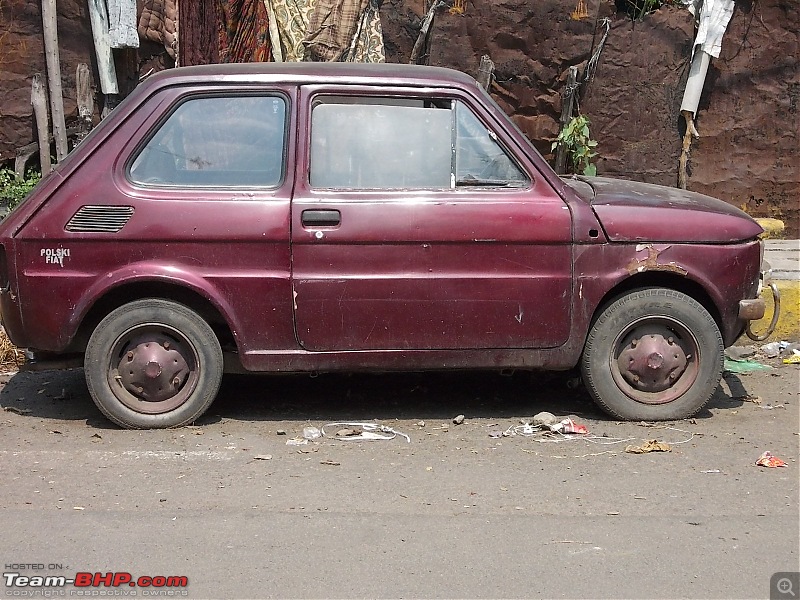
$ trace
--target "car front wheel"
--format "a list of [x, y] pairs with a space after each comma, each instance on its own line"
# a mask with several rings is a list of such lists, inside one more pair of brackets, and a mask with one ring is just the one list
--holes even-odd
[[210, 326], [196, 313], [182, 304], [158, 299], [145, 299], [129, 303], [113, 311], [102, 320], [91, 335], [86, 351], [84, 365], [87, 386], [94, 403], [110, 420], [124, 427], [134, 429], [175, 427], [191, 423], [203, 414], [214, 400], [222, 378], [223, 360], [220, 345]]
[[581, 365], [584, 382], [597, 404], [613, 417], [630, 420], [673, 420], [693, 416], [706, 405], [720, 381], [723, 365], [723, 343], [717, 324], [705, 308], [692, 298], [680, 292], [658, 288], [649, 288], [628, 293], [606, 307], [595, 321], [587, 339]]

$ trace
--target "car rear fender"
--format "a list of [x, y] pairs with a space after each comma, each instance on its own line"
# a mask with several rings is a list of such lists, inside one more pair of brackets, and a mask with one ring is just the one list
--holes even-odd
[[[64, 337], [65, 341], [89, 336], [94, 325], [111, 310], [128, 302], [145, 297], [160, 297], [182, 301], [202, 314], [210, 311], [202, 309], [204, 305], [217, 313], [238, 345], [240, 327], [230, 302], [207, 279], [193, 271], [167, 264], [151, 261], [130, 264], [97, 278], [87, 289], [65, 326]], [[121, 293], [123, 289], [131, 287], [130, 293]]]

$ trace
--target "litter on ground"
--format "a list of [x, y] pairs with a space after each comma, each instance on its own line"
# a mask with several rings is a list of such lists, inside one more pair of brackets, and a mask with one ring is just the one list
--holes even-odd
[[775, 456], [769, 451], [765, 451], [759, 458], [755, 463], [757, 466], [761, 466], [771, 468], [782, 467], [786, 467], [787, 463], [781, 459]]
[[624, 451], [628, 453], [641, 454], [653, 452], [670, 452], [672, 448], [669, 444], [653, 439], [654, 440], [649, 440], [640, 445], [627, 445]]
[[[386, 440], [391, 440], [398, 436], [404, 437], [409, 444], [410, 442], [410, 436], [391, 427], [374, 423], [348, 422], [337, 422], [335, 423], [329, 423], [323, 426], [320, 431], [322, 436], [337, 440], [344, 441], [367, 440], [365, 441]], [[339, 428], [333, 435], [327, 433], [326, 428], [329, 429]]]

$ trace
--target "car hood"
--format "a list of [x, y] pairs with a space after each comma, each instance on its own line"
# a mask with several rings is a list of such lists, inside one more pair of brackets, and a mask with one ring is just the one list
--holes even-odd
[[725, 202], [705, 195], [676, 188], [601, 177], [574, 177], [563, 179], [580, 197], [591, 205], [602, 225], [609, 240], [617, 241], [691, 242], [723, 243], [751, 239], [764, 231], [749, 215]]

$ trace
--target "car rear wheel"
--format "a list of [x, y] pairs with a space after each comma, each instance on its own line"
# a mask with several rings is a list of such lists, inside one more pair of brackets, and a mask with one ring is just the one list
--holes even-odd
[[626, 294], [605, 308], [593, 324], [585, 346], [581, 365], [584, 382], [597, 404], [609, 414], [620, 419], [639, 420], [672, 420], [693, 416], [706, 405], [720, 381], [723, 365], [723, 343], [717, 324], [705, 308], [689, 296], [673, 290], [650, 288]]
[[218, 392], [223, 370], [223, 360], [220, 345], [210, 326], [192, 310], [178, 303], [156, 299], [144, 299], [127, 304], [113, 311], [100, 322], [91, 336], [86, 351], [84, 366], [87, 385], [93, 401], [109, 419], [121, 426], [135, 429], [176, 427], [193, 422], [208, 409]]

